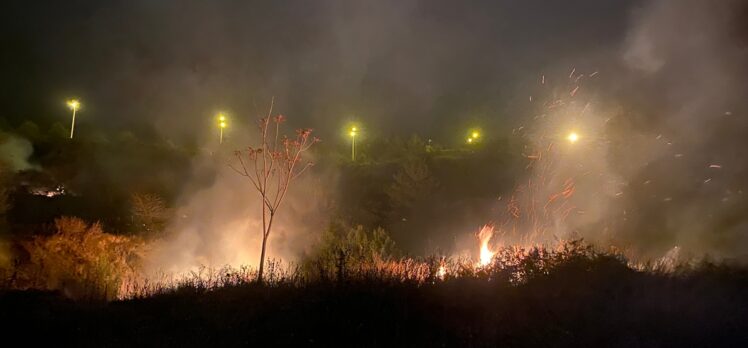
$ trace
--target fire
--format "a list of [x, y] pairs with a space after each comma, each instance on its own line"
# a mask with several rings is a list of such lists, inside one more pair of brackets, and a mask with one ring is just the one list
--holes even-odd
[[493, 225], [487, 224], [482, 227], [478, 234], [478, 237], [480, 241], [480, 257], [479, 262], [477, 266], [482, 267], [486, 266], [490, 264], [496, 252], [490, 250], [489, 246], [489, 242], [493, 235], [494, 231]]
[[437, 271], [436, 275], [440, 280], [444, 280], [445, 277], [447, 272], [446, 269], [446, 268], [444, 265], [440, 265]]

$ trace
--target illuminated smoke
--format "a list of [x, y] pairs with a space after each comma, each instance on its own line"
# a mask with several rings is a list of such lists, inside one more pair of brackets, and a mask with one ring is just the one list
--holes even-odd
[[0, 161], [9, 166], [13, 172], [31, 169], [38, 169], [38, 166], [29, 163], [29, 159], [33, 152], [33, 145], [26, 139], [8, 134], [0, 134]]
[[[151, 272], [181, 273], [202, 267], [245, 266], [256, 267], [259, 263], [262, 230], [260, 199], [250, 182], [228, 167], [228, 155], [217, 153], [200, 155], [193, 164], [193, 170], [197, 173], [207, 171], [213, 174], [212, 180], [207, 186], [202, 182], [195, 182], [193, 187], [187, 189], [178, 203], [174, 219], [168, 224], [166, 237], [155, 246], [147, 268]], [[299, 177], [291, 187], [276, 218], [268, 244], [268, 260], [294, 261], [310, 249], [326, 225], [329, 215], [325, 210], [327, 206], [331, 177], [312, 167], [305, 175]], [[242, 142], [251, 143], [248, 139]]]

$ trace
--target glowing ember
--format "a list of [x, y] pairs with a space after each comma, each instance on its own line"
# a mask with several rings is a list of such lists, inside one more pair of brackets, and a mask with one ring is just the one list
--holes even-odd
[[487, 224], [482, 227], [478, 234], [478, 237], [480, 241], [480, 258], [479, 262], [477, 266], [482, 267], [486, 266], [490, 264], [496, 252], [489, 250], [489, 242], [494, 233], [494, 229], [493, 225]]
[[43, 188], [43, 187], [31, 189], [30, 193], [38, 196], [53, 197], [66, 194], [66, 190], [64, 186], [60, 185], [53, 189]]

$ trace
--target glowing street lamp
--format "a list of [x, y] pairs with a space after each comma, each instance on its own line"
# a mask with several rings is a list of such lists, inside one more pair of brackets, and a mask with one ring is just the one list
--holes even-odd
[[579, 135], [575, 132], [570, 132], [566, 138], [571, 144], [576, 143], [579, 139]]
[[477, 142], [481, 135], [479, 131], [474, 130], [470, 132], [469, 136], [466, 141], [467, 141], [468, 144], [472, 144], [477, 143]]
[[227, 126], [227, 122], [226, 121], [227, 119], [225, 115], [221, 113], [221, 114], [218, 115], [220, 134], [219, 140], [219, 144], [222, 144], [223, 140], [223, 134], [224, 130]]
[[351, 128], [349, 134], [352, 140], [352, 148], [351, 146], [352, 161], [355, 161], [355, 142], [358, 131], [357, 126], [356, 128], [355, 126]]
[[77, 99], [72, 99], [67, 102], [67, 106], [72, 110], [72, 121], [70, 133], [70, 139], [73, 139], [74, 134], [75, 120], [77, 110], [80, 108], [80, 103]]

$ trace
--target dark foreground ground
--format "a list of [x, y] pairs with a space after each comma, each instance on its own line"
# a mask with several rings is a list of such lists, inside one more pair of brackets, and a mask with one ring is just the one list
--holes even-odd
[[420, 287], [406, 283], [376, 279], [341, 282], [322, 282], [302, 287], [287, 285], [265, 287], [252, 284], [204, 292], [189, 288], [148, 298], [107, 304], [67, 300], [54, 293], [26, 291], [3, 292], [0, 296], [5, 342], [20, 342], [26, 345], [48, 342], [60, 346], [462, 346], [495, 346], [518, 347], [558, 346], [611, 347], [720, 346], [731, 347], [748, 346], [748, 273], [742, 268], [706, 266], [679, 275], [665, 275], [633, 271], [615, 260], [598, 261], [558, 267], [551, 274], [538, 276], [520, 286], [512, 286], [495, 278], [461, 277]]

